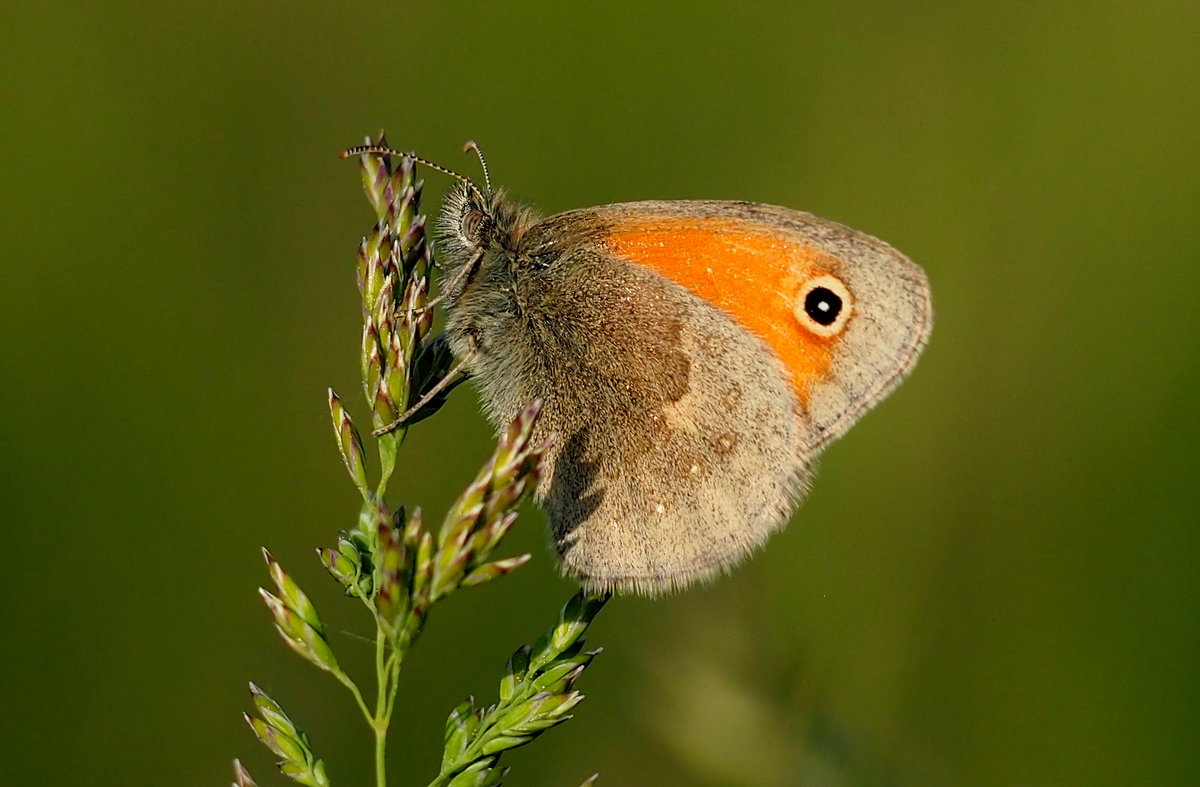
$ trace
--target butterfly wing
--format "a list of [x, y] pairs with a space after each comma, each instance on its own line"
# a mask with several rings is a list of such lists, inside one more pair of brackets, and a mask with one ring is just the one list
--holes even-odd
[[795, 210], [733, 202], [642, 202], [560, 213], [529, 228], [519, 239], [520, 247], [551, 259], [532, 286], [515, 287], [508, 310], [511, 320], [484, 355], [477, 379], [496, 420], [534, 395], [544, 399], [543, 427], [558, 434], [537, 493], [550, 519], [552, 540], [567, 570], [593, 588], [654, 594], [686, 586], [735, 564], [784, 524], [804, 489], [814, 455], [894, 386], [915, 361], [929, 331], [929, 291], [921, 271], [881, 241]]
[[[802, 405], [806, 446], [814, 452], [845, 432], [855, 420], [892, 390], [912, 368], [928, 339], [932, 324], [930, 289], [923, 271], [887, 243], [839, 224], [800, 211], [755, 203], [718, 201], [655, 201], [611, 205], [560, 214], [549, 221], [589, 228], [592, 242], [608, 253], [655, 272], [722, 311], [768, 346], [788, 370], [789, 380]], [[844, 286], [849, 303], [836, 332], [824, 331], [803, 313], [803, 296], [809, 283], [829, 277]]]

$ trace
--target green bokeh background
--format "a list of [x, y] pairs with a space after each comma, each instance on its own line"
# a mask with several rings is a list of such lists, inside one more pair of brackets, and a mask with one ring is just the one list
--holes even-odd
[[[353, 670], [368, 664], [367, 621], [339, 596], [311, 554], [353, 519], [357, 501], [330, 437], [324, 386], [354, 393], [359, 319], [351, 260], [370, 218], [354, 166], [333, 154], [382, 127], [396, 144], [472, 172], [460, 145], [473, 137], [488, 151], [494, 179], [545, 211], [644, 198], [740, 198], [800, 207], [886, 238], [928, 270], [938, 317], [931, 344], [911, 380], [827, 453], [814, 492], [789, 529], [731, 578], [665, 601], [615, 600], [596, 623], [591, 640], [607, 649], [579, 685], [590, 695], [573, 721], [511, 757], [514, 784], [572, 785], [600, 769], [603, 785], [943, 785], [1194, 784], [1200, 734], [1200, 590], [1196, 391], [1200, 383], [1200, 7], [1192, 0], [1151, 2], [899, 3], [158, 3], [5, 3], [0, 12], [3, 284], [0, 288], [0, 488], [6, 559], [0, 608], [0, 781], [12, 784], [227, 784], [229, 758], [241, 755], [263, 784], [283, 783], [237, 715], [249, 706], [244, 681], [256, 679], [309, 730], [339, 786], [369, 781], [368, 735], [345, 693], [278, 643], [253, 590], [266, 579], [257, 548], [266, 543], [314, 595]], [[436, 770], [444, 714], [467, 694], [490, 699], [508, 653], [546, 628], [571, 590], [542, 548], [541, 515], [531, 510], [509, 544], [537, 558], [513, 577], [445, 603], [407, 664], [392, 758], [397, 784], [424, 784]], [[491, 438], [466, 387], [438, 418], [413, 429], [397, 498], [440, 512], [486, 454]], [[430, 210], [447, 181], [427, 175]]]

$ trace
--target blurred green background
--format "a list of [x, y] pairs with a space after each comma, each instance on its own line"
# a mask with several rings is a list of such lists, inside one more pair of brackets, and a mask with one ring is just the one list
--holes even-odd
[[[1194, 784], [1200, 725], [1200, 537], [1196, 477], [1200, 372], [1200, 7], [1194, 2], [881, 3], [150, 3], [5, 3], [0, 12], [3, 153], [0, 432], [5, 560], [0, 657], [0, 781], [13, 784], [226, 784], [229, 758], [241, 755], [264, 785], [283, 782], [241, 721], [247, 679], [259, 681], [307, 728], [341, 786], [369, 781], [368, 735], [344, 690], [285, 651], [253, 591], [267, 580], [257, 548], [266, 543], [313, 594], [355, 670], [368, 662], [367, 621], [324, 574], [311, 552], [353, 521], [357, 496], [339, 464], [324, 408], [327, 384], [354, 399], [359, 315], [351, 261], [371, 218], [354, 167], [334, 153], [383, 127], [392, 142], [472, 173], [462, 142], [480, 140], [496, 181], [545, 211], [640, 198], [741, 198], [805, 208], [884, 238], [926, 267], [938, 317], [931, 345], [910, 381], [826, 454], [813, 494], [790, 528], [732, 577], [666, 601], [615, 600], [597, 622], [590, 641], [607, 649], [579, 685], [589, 696], [574, 721], [510, 757], [513, 784], [573, 785], [600, 769], [602, 785], [959, 785]], [[397, 784], [424, 784], [436, 772], [444, 715], [467, 694], [490, 699], [508, 653], [546, 628], [572, 590], [543, 550], [541, 515], [531, 510], [508, 546], [537, 558], [510, 578], [442, 605], [408, 663], [392, 757]], [[398, 498], [440, 513], [490, 449], [491, 437], [468, 387], [410, 435]], [[446, 179], [427, 173], [427, 209], [434, 210]]]

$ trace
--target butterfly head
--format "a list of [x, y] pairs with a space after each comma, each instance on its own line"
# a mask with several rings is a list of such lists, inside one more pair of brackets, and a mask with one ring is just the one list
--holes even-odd
[[526, 230], [537, 221], [532, 212], [516, 203], [502, 190], [484, 192], [467, 181], [456, 185], [448, 192], [439, 220], [440, 257], [443, 270], [442, 285], [450, 302], [455, 303], [479, 275], [487, 277], [511, 275], [516, 261], [520, 254], [521, 242]]

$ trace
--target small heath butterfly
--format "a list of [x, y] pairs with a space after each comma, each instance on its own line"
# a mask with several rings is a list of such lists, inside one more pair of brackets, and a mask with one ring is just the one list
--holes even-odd
[[[808, 486], [815, 461], [824, 448], [892, 390], [913, 367], [932, 329], [930, 288], [921, 269], [881, 240], [795, 209], [739, 201], [651, 201], [604, 205], [542, 217], [505, 195], [451, 172], [461, 180], [448, 194], [439, 222], [441, 279], [450, 346], [474, 380], [492, 423], [506, 426], [531, 400], [544, 400], [538, 430], [557, 435], [547, 452], [536, 497], [548, 515], [551, 540], [565, 571], [593, 590], [658, 595], [713, 577], [742, 560], [786, 523]], [[420, 158], [366, 145], [346, 154], [372, 152]]]

